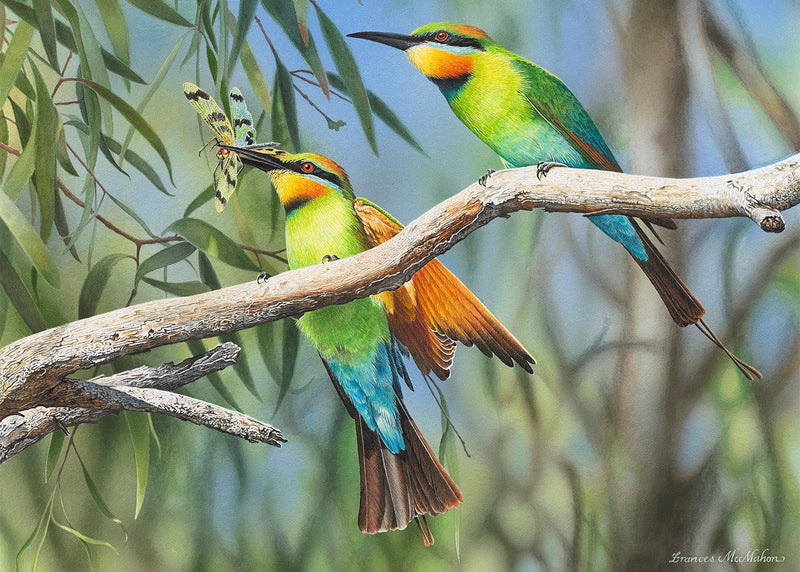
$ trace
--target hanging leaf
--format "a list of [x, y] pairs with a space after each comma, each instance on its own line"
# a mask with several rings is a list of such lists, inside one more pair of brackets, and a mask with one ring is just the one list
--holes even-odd
[[[5, 332], [9, 310], [9, 301], [7, 296], [3, 292], [0, 288], [0, 340]], [[0, 17], [2, 17], [2, 11], [0, 8]], [[2, 286], [2, 282], [0, 282], [0, 287]]]
[[[0, 141], [7, 146], [9, 143], [9, 136], [8, 121], [4, 120], [0, 120]], [[2, 180], [5, 170], [9, 153], [4, 150], [0, 154], [0, 180]], [[1, 8], [0, 10], [0, 19], [3, 16]]]
[[298, 18], [294, 8], [294, 4], [284, 0], [262, 0], [262, 5], [272, 17], [281, 27], [286, 35], [301, 54], [309, 66], [320, 85], [324, 94], [329, 98], [329, 89], [326, 75], [313, 38], [310, 32], [307, 45], [301, 36], [298, 27]]
[[[367, 94], [372, 112], [379, 119], [416, 150], [427, 156], [421, 145], [414, 137], [400, 119], [388, 106], [384, 101], [377, 96], [374, 92], [367, 90]], [[349, 95], [347, 88], [341, 78], [335, 74], [329, 72], [328, 77], [332, 88]]]
[[3, 192], [12, 200], [16, 200], [24, 187], [31, 178], [35, 169], [37, 154], [35, 135], [28, 139], [21, 155], [12, 167], [6, 179], [3, 183]]
[[126, 63], [130, 63], [130, 43], [128, 27], [125, 18], [118, 0], [94, 0], [97, 6], [113, 49], [116, 56]]
[[164, 232], [175, 232], [204, 252], [236, 268], [258, 272], [258, 267], [254, 264], [240, 247], [223, 233], [211, 225], [202, 220], [190, 218], [184, 218], [175, 222], [167, 228]]
[[90, 493], [96, 505], [104, 516], [116, 524], [121, 528], [125, 538], [126, 543], [127, 542], [128, 534], [127, 530], [121, 520], [114, 515], [103, 498], [100, 492], [90, 475], [80, 455], [78, 455], [76, 450], [76, 454], [81, 466], [85, 482]]
[[37, 20], [40, 37], [48, 59], [52, 68], [57, 71], [60, 70], [57, 53], [55, 22], [52, 11], [52, 6], [50, 0], [33, 0], [32, 5]]
[[16, 30], [7, 48], [4, 52], [4, 56], [0, 70], [0, 103], [4, 103], [8, 97], [11, 89], [14, 85], [18, 74], [27, 55], [29, 47], [33, 34], [33, 28], [25, 22], [20, 22], [17, 26]]
[[309, 4], [308, 0], [293, 0], [297, 20], [298, 30], [305, 45], [308, 46], [310, 38], [309, 36], [308, 21]]
[[33, 543], [37, 537], [41, 534], [41, 538], [38, 546], [34, 554], [32, 570], [35, 570], [35, 565], [38, 559], [38, 555], [48, 531], [56, 489], [54, 488], [38, 521], [36, 526], [29, 537], [25, 541], [17, 553], [15, 562], [17, 571], [20, 569], [20, 561], [22, 556]]
[[[82, 72], [85, 79], [90, 80], [110, 90], [110, 79], [102, 57], [102, 51], [100, 45], [88, 20], [85, 13], [79, 4], [72, 4], [66, 0], [57, 0], [70, 21], [78, 45]], [[108, 101], [99, 100], [99, 106], [101, 111], [102, 121], [106, 133], [113, 136], [113, 123], [112, 108]]]
[[161, 0], [127, 0], [130, 4], [155, 17], [162, 20], [179, 25], [187, 27], [193, 27], [193, 24], [187, 20], [178, 12], [173, 8]]
[[[258, 0], [240, 0], [238, 14], [237, 18], [230, 17], [231, 25], [233, 36], [229, 58], [230, 62], [235, 62], [238, 58], [253, 20], [258, 4]], [[227, 76], [230, 78], [231, 67]]]
[[54, 221], [56, 182], [56, 164], [58, 133], [58, 114], [42, 77], [37, 67], [31, 63], [31, 68], [35, 77], [37, 95], [36, 106], [36, 152], [35, 169], [36, 187], [40, 209], [40, 218], [41, 222], [40, 233], [42, 240], [46, 243], [49, 237]]
[[2, 250], [0, 248], [0, 283], [8, 298], [28, 328], [34, 333], [48, 329], [35, 301], [30, 294], [24, 283]]
[[180, 242], [163, 249], [146, 259], [140, 264], [135, 276], [134, 288], [143, 277], [153, 271], [173, 265], [184, 260], [196, 250], [195, 246], [187, 242]]
[[[137, 114], [142, 115], [147, 104], [160, 87], [162, 83], [173, 63], [182, 44], [188, 33], [181, 36], [180, 38], [159, 68], [152, 81], [136, 109]], [[131, 125], [123, 142], [121, 150], [118, 152], [120, 165], [123, 164], [127, 150], [134, 134], [134, 126]]]
[[59, 288], [61, 284], [59, 272], [51, 255], [39, 236], [23, 214], [9, 197], [4, 193], [0, 193], [0, 218], [13, 235], [35, 267], [43, 276], [48, 283], [55, 288]]
[[45, 483], [49, 480], [60, 456], [64, 442], [65, 434], [62, 430], [59, 429], [51, 433], [46, 460]]
[[[266, 80], [263, 75], [251, 48], [246, 38], [246, 32], [242, 33], [236, 20], [231, 13], [229, 20], [231, 21], [231, 32], [235, 35], [239, 34], [241, 38], [241, 42], [237, 49], [236, 45], [237, 41], [235, 37], [231, 55], [231, 61], [235, 61], [237, 56], [241, 63], [250, 84], [260, 104], [264, 110], [270, 109], [270, 99], [269, 92]], [[237, 22], [241, 22], [243, 16], [241, 12], [241, 8], [245, 3], [240, 4], [240, 16]], [[252, 1], [254, 11], [258, 1]], [[248, 16], [252, 20], [253, 14]]]
[[255, 56], [248, 42], [245, 40], [241, 48], [239, 59], [247, 77], [249, 83], [259, 103], [264, 110], [269, 110], [271, 106], [270, 95], [267, 82], [258, 64]]
[[[55, 203], [54, 224], [66, 247], [70, 243], [70, 232], [63, 206], [59, 193], [55, 192]], [[79, 263], [82, 263], [74, 246], [67, 248], [75, 260]]]
[[74, 176], [79, 176], [70, 158], [69, 152], [67, 147], [64, 129], [64, 125], [59, 115], [57, 117], [58, 122], [57, 131], [56, 154], [57, 161], [63, 170]]
[[213, 183], [204, 189], [192, 200], [183, 213], [183, 217], [188, 218], [196, 210], [208, 202], [213, 201], [215, 194], [215, 187]]
[[[124, 62], [112, 54], [101, 48], [101, 52], [104, 64], [107, 70], [133, 82], [141, 84], [147, 83]], [[3, 0], [3, 4], [12, 10], [21, 19], [28, 24], [38, 29], [35, 13], [32, 8], [17, 0]], [[75, 38], [69, 26], [59, 20], [55, 20], [57, 41], [76, 54], [78, 50]]]
[[76, 81], [88, 87], [110, 103], [113, 106], [125, 117], [148, 142], [159, 155], [167, 168], [171, 181], [173, 184], [171, 165], [167, 151], [160, 139], [151, 126], [125, 101], [105, 87], [90, 80], [77, 78]]
[[110, 543], [90, 537], [72, 527], [58, 522], [55, 517], [51, 517], [53, 524], [75, 536], [77, 538], [83, 542], [94, 545], [104, 546], [112, 550], [115, 554], [119, 554], [115, 548]]
[[282, 322], [282, 363], [280, 380], [279, 385], [279, 391], [273, 416], [276, 414], [289, 390], [292, 382], [299, 344], [299, 331], [293, 319], [284, 319]]
[[149, 423], [147, 417], [149, 414], [144, 413], [128, 412], [124, 413], [129, 430], [135, 458], [137, 483], [136, 500], [135, 519], [138, 518], [145, 496], [148, 481], [150, 454], [149, 456], [150, 444], [150, 438]]
[[366, 137], [374, 153], [378, 154], [370, 105], [366, 90], [354, 57], [346, 41], [336, 26], [315, 2], [315, 8], [323, 34], [337, 69], [350, 95]]
[[85, 279], [79, 296], [78, 309], [78, 315], [79, 319], [86, 318], [95, 315], [99, 301], [111, 275], [115, 265], [122, 260], [131, 257], [127, 255], [119, 253], [115, 253], [105, 257], [93, 265]]
[[[149, 162], [133, 151], [128, 150], [126, 154], [126, 158], [129, 164], [142, 174], [152, 184], [163, 193], [169, 196], [176, 196], [168, 191], [155, 170], [149, 164]], [[107, 146], [108, 150], [118, 155], [120, 154], [122, 147], [120, 143], [114, 139], [109, 137], [102, 137], [103, 140]], [[85, 123], [74, 118], [73, 120], [67, 121], [66, 125], [75, 127], [84, 133], [89, 134], [89, 130]], [[148, 229], [148, 234], [152, 234]]]
[[[276, 85], [274, 88], [275, 96], [273, 102], [273, 110], [272, 117], [274, 122], [277, 117], [282, 117], [285, 121], [285, 125], [293, 146], [292, 150], [297, 151], [301, 148], [300, 135], [293, 84], [291, 75], [278, 56], [277, 52], [273, 48], [273, 53], [276, 63], [275, 81]], [[273, 139], [277, 141], [286, 141], [286, 139], [275, 139], [273, 133]]]
[[198, 295], [212, 290], [204, 283], [197, 281], [169, 282], [161, 281], [146, 277], [142, 277], [142, 281], [150, 285], [160, 289], [167, 293], [180, 297]]

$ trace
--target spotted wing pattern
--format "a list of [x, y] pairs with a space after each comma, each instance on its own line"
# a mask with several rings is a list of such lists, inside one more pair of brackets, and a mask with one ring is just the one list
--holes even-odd
[[[515, 362], [528, 372], [532, 372], [533, 357], [463, 283], [435, 258], [420, 269], [411, 280], [396, 290], [384, 292], [377, 296], [385, 307], [391, 331], [408, 351], [423, 374], [433, 373], [442, 380], [449, 376], [457, 341], [469, 346], [475, 345], [487, 356], [495, 355], [509, 367]], [[353, 204], [371, 245], [376, 246], [400, 232], [402, 225], [381, 209], [365, 199], [357, 198]]]
[[252, 116], [247, 108], [242, 94], [239, 89], [235, 87], [231, 91], [229, 95], [231, 108], [231, 116], [234, 132], [234, 145], [238, 147], [247, 146], [252, 146], [255, 142], [255, 130]]
[[[234, 128], [230, 121], [216, 101], [208, 93], [192, 83], [186, 82], [183, 86], [184, 94], [203, 120], [211, 129], [219, 142], [228, 145], [242, 145], [239, 136], [245, 141], [249, 140], [248, 145], [253, 143], [255, 137], [252, 121], [252, 117], [245, 107], [243, 96], [237, 87], [230, 92], [233, 119], [238, 122], [238, 127]], [[228, 200], [235, 190], [241, 163], [237, 155], [225, 149], [217, 150], [218, 165], [215, 171], [215, 207], [218, 212], [222, 212]]]

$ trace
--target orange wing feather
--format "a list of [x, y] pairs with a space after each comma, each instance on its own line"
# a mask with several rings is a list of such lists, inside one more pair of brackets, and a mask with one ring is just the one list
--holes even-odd
[[[385, 306], [391, 331], [407, 349], [423, 374], [433, 373], [442, 380], [449, 377], [457, 340], [468, 346], [476, 345], [487, 356], [495, 355], [509, 367], [515, 362], [531, 374], [535, 360], [516, 339], [464, 284], [438, 260], [434, 259], [420, 269], [411, 280], [396, 290], [384, 292], [377, 296]], [[404, 227], [366, 200], [356, 199], [354, 205], [371, 245], [376, 246], [397, 234]]]

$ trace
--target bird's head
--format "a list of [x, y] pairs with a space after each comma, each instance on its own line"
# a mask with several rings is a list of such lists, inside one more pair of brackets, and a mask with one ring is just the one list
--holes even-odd
[[268, 173], [283, 205], [288, 214], [298, 207], [313, 200], [333, 193], [337, 193], [349, 199], [353, 199], [353, 193], [347, 174], [341, 166], [327, 157], [313, 153], [292, 153], [270, 146], [235, 147], [219, 144], [221, 149], [236, 153], [241, 161]]
[[391, 46], [403, 50], [413, 65], [427, 77], [435, 82], [463, 81], [469, 77], [476, 62], [494, 42], [482, 29], [470, 25], [453, 23], [433, 23], [418, 28], [408, 35], [379, 32], [361, 32], [349, 34], [350, 37], [366, 39]]

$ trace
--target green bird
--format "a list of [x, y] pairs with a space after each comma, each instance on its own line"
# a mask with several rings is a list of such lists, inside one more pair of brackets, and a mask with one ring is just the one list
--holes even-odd
[[[508, 168], [538, 165], [537, 175], [542, 176], [555, 166], [622, 171], [596, 126], [580, 102], [559, 78], [537, 65], [501, 47], [478, 27], [455, 23], [434, 23], [417, 28], [409, 35], [378, 32], [359, 32], [348, 35], [373, 41], [403, 50], [412, 64], [439, 88], [456, 116], [476, 135], [499, 155]], [[705, 309], [660, 253], [642, 228], [642, 222], [652, 229], [652, 223], [674, 229], [677, 225], [669, 219], [637, 218], [620, 215], [595, 215], [587, 218], [607, 235], [623, 245], [654, 286], [675, 322], [681, 327], [693, 324], [727, 354], [748, 379], [762, 378], [760, 372], [731, 353], [702, 319]]]
[[[480, 348], [487, 356], [495, 355], [507, 365], [517, 364], [531, 374], [534, 358], [455, 276], [434, 258], [397, 290], [305, 313], [298, 321], [299, 327], [314, 344], [339, 395], [356, 425], [361, 481], [360, 530], [369, 534], [403, 528], [416, 519], [426, 545], [434, 543], [424, 515], [437, 515], [457, 506], [462, 499], [461, 492], [431, 450], [404, 405], [401, 384], [413, 388], [402, 356], [411, 356], [424, 376], [432, 373], [443, 380], [449, 376], [457, 341]], [[402, 225], [373, 203], [355, 196], [345, 171], [334, 161], [314, 153], [293, 154], [269, 147], [218, 146], [236, 153], [241, 161], [268, 173], [286, 213], [286, 252], [290, 270], [355, 255], [387, 240], [402, 230]]]

